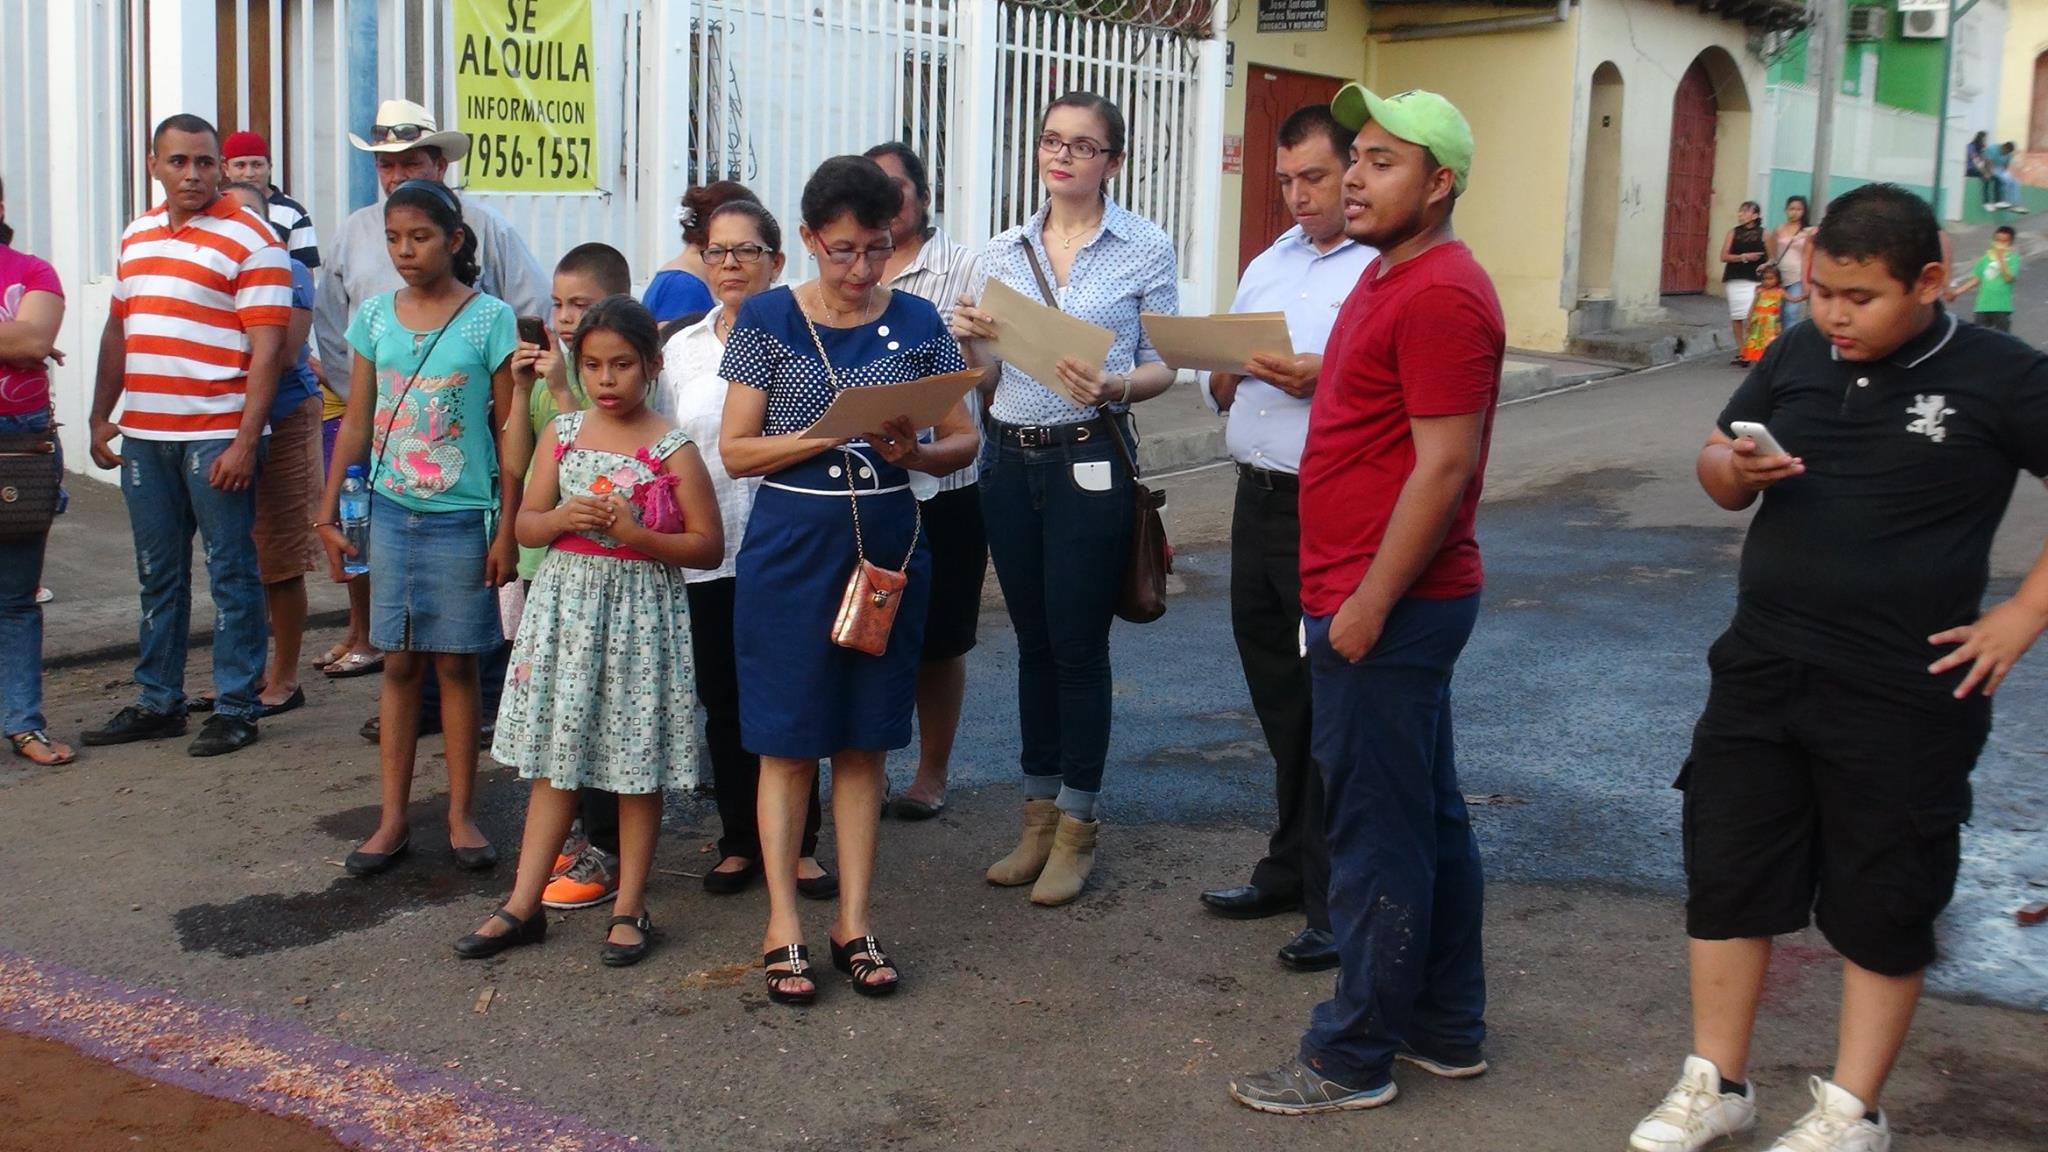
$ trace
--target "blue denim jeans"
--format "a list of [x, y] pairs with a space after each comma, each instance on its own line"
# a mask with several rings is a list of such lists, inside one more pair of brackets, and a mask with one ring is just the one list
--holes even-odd
[[133, 532], [141, 591], [140, 656], [135, 673], [142, 708], [161, 714], [182, 714], [186, 698], [184, 682], [190, 622], [192, 537], [196, 528], [201, 537], [215, 612], [213, 665], [219, 715], [254, 721], [267, 657], [267, 619], [252, 535], [255, 505], [253, 491], [225, 493], [208, 484], [208, 471], [229, 446], [230, 440], [162, 441], [123, 436], [123, 489]]
[[[1131, 476], [1116, 448], [1106, 438], [1083, 444], [1030, 449], [1004, 444], [997, 449], [980, 485], [990, 551], [1017, 638], [1022, 762], [1028, 798], [1058, 798], [1061, 809], [1091, 819], [1107, 756], [1111, 719], [1110, 630], [1132, 528]], [[1081, 482], [1108, 472], [1106, 490], [1085, 490]]]
[[[9, 736], [46, 727], [42, 707], [42, 661], [43, 613], [35, 598], [41, 577], [48, 535], [0, 543], [0, 655], [0, 735]], [[49, 425], [47, 411], [17, 416], [0, 416], [0, 434], [42, 433]], [[61, 471], [61, 455], [51, 458], [51, 467]]]
[[1482, 866], [1454, 765], [1450, 686], [1453, 669], [1477, 619], [1478, 594], [1456, 600], [1403, 599], [1392, 610], [1378, 641], [1362, 661], [1352, 665], [1330, 647], [1330, 617], [1306, 620], [1312, 680], [1314, 757], [1323, 772], [1330, 865], [1329, 911], [1341, 964], [1334, 995], [1314, 1009], [1299, 1057], [1330, 1078], [1355, 1089], [1386, 1084], [1395, 1053], [1404, 1043], [1457, 1063], [1476, 1056], [1484, 1037], [1485, 991], [1481, 942]]

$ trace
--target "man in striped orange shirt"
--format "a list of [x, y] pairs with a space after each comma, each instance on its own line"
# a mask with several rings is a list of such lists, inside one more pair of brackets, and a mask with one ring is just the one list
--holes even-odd
[[252, 484], [262, 456], [266, 416], [277, 386], [291, 304], [290, 263], [270, 226], [231, 197], [222, 197], [219, 133], [199, 116], [173, 115], [153, 133], [148, 167], [164, 190], [164, 202], [131, 224], [122, 236], [111, 314], [102, 337], [91, 423], [93, 460], [102, 468], [122, 468], [141, 585], [140, 657], [135, 674], [141, 699], [83, 738], [89, 746], [177, 736], [186, 730], [184, 677], [189, 626], [191, 541], [195, 527], [202, 536], [214, 608], [216, 711], [189, 749], [193, 756], [216, 756], [254, 744], [266, 653], [264, 601], [252, 536], [255, 509]]

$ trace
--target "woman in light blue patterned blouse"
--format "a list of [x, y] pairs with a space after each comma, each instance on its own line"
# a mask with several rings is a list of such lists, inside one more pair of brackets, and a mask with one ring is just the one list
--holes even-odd
[[979, 281], [955, 311], [952, 327], [974, 365], [986, 360], [981, 342], [995, 336], [994, 321], [976, 305], [989, 277], [1116, 334], [1105, 365], [1066, 356], [1057, 363], [1058, 381], [1042, 381], [1004, 363], [992, 406], [991, 445], [981, 484], [990, 550], [1018, 640], [1020, 716], [1025, 803], [1022, 839], [1014, 852], [988, 869], [987, 878], [998, 885], [1031, 885], [1035, 904], [1062, 905], [1079, 896], [1092, 866], [1097, 826], [1095, 812], [1110, 738], [1111, 686], [1108, 637], [1132, 527], [1132, 475], [1112, 437], [1125, 434], [1118, 419], [1132, 404], [1163, 393], [1175, 377], [1142, 333], [1140, 313], [1177, 313], [1177, 259], [1173, 242], [1160, 228], [1114, 203], [1104, 187], [1123, 166], [1127, 129], [1118, 107], [1100, 96], [1077, 92], [1054, 101], [1043, 115], [1035, 156], [1049, 199], [1029, 221], [992, 239], [982, 255]]

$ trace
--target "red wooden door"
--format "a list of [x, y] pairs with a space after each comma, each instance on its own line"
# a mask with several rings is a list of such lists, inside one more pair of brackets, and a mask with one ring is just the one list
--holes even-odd
[[2048, 52], [2042, 52], [2035, 60], [2027, 150], [2035, 152], [2048, 151]]
[[1674, 101], [1664, 237], [1661, 291], [1668, 294], [1704, 292], [1707, 284], [1707, 259], [1717, 132], [1718, 109], [1712, 83], [1703, 64], [1696, 60], [1681, 79]]
[[1293, 223], [1292, 214], [1280, 195], [1275, 169], [1277, 141], [1280, 125], [1300, 107], [1330, 101], [1344, 82], [1336, 79], [1266, 67], [1254, 63], [1247, 66], [1240, 232], [1239, 272]]

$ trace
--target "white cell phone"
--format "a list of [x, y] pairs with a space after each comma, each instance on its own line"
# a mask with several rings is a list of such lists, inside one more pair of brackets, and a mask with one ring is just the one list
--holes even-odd
[[1789, 455], [1764, 424], [1756, 422], [1741, 421], [1732, 421], [1730, 426], [1737, 438], [1750, 438], [1756, 443], [1760, 456]]

